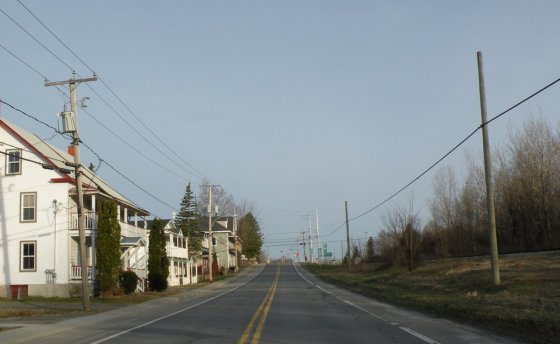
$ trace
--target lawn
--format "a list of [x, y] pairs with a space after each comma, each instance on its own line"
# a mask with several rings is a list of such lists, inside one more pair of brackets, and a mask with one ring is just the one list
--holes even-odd
[[401, 269], [378, 264], [358, 265], [349, 270], [347, 266], [335, 265], [306, 265], [306, 268], [324, 280], [353, 290], [382, 301], [487, 328], [496, 332], [515, 336], [533, 343], [549, 343], [560, 340], [560, 253], [543, 253], [528, 255], [504, 256], [500, 257], [501, 286], [493, 287], [489, 257], [483, 257], [426, 261], [418, 268], [411, 272]]

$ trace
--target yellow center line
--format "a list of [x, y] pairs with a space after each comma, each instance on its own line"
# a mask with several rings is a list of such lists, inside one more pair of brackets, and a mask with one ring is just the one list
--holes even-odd
[[252, 331], [255, 324], [256, 320], [260, 318], [258, 325], [253, 335], [253, 340], [252, 338], [251, 344], [256, 344], [259, 342], [263, 327], [267, 316], [271, 306], [272, 301], [274, 297], [279, 278], [280, 271], [280, 267], [279, 265], [276, 274], [275, 279], [270, 287], [266, 296], [261, 303], [252, 317], [249, 323], [238, 342], [238, 344], [243, 344], [247, 343]]

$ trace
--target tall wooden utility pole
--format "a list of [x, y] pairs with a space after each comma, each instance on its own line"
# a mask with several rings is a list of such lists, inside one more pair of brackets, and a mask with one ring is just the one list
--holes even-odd
[[237, 248], [238, 237], [237, 234], [237, 216], [238, 216], [235, 208], [234, 207], [234, 212], [233, 219], [234, 223], [233, 227], [234, 235], [234, 239], [235, 259], [235, 271], [236, 273], [239, 269], [238, 253]]
[[318, 257], [318, 261], [320, 265], [322, 262], [322, 256], [324, 256], [324, 248], [322, 248], [320, 243], [319, 226], [319, 218], [318, 211], [317, 208], [315, 213], [316, 223], [316, 231], [317, 243]]
[[213, 258], [212, 253], [212, 185], [208, 185], [208, 229], [209, 233], [208, 240], [208, 253], [209, 257], [208, 260], [209, 282], [211, 283], [213, 282], [212, 269]]
[[313, 263], [313, 249], [312, 232], [310, 219], [310, 215], [308, 214], [307, 213], [308, 225], [308, 231], [309, 237], [308, 235], [309, 241], [309, 252], [310, 262]]
[[83, 209], [83, 191], [81, 179], [82, 174], [79, 151], [79, 141], [77, 121], [77, 114], [75, 89], [78, 83], [94, 81], [98, 80], [95, 75], [91, 78], [79, 79], [75, 79], [75, 72], [71, 80], [55, 82], [45, 82], [45, 87], [50, 86], [69, 85], [71, 106], [70, 113], [65, 115], [63, 120], [68, 121], [68, 128], [65, 124], [64, 132], [72, 133], [73, 137], [73, 152], [75, 173], [75, 177], [78, 202], [78, 219], [79, 239], [82, 286], [82, 301], [84, 311], [90, 311], [89, 287], [87, 259], [85, 240], [85, 219]]
[[347, 260], [349, 269], [351, 269], [351, 259], [349, 233], [349, 229], [348, 210], [348, 203], [349, 202], [345, 201], [345, 208], [346, 224], [347, 244]]
[[492, 171], [491, 156], [489, 146], [487, 115], [486, 100], [483, 67], [482, 54], [479, 50], [477, 53], [480, 99], [482, 124], [484, 163], [485, 169], [486, 189], [488, 218], [488, 224], [490, 241], [491, 257], [491, 262], [493, 282], [496, 287], [500, 284], [500, 279], [498, 255], [497, 239], [495, 213], [494, 202], [494, 188], [492, 178]]
[[306, 246], [305, 235], [305, 231], [302, 231], [302, 236], [303, 248], [304, 258], [304, 262], [307, 262], [307, 255]]

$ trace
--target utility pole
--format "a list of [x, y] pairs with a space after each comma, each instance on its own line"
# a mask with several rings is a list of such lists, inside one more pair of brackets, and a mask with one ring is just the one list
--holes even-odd
[[488, 223], [491, 251], [491, 262], [493, 282], [494, 286], [498, 286], [500, 283], [500, 277], [498, 255], [497, 239], [495, 213], [494, 202], [494, 188], [492, 180], [492, 171], [491, 158], [489, 146], [486, 100], [483, 67], [482, 53], [478, 50], [477, 54], [480, 98], [482, 125], [483, 146], [486, 186], [487, 205], [488, 215]]
[[322, 259], [321, 259], [324, 254], [323, 250], [325, 249], [323, 247], [322, 249], [320, 244], [319, 227], [319, 218], [318, 211], [316, 208], [316, 231], [317, 243], [318, 257], [319, 263], [322, 263]]
[[348, 203], [349, 202], [345, 201], [345, 209], [346, 223], [347, 241], [347, 260], [349, 269], [351, 269], [351, 264], [350, 249], [349, 230], [348, 211]]
[[236, 273], [239, 269], [238, 259], [237, 244], [237, 213], [235, 207], [234, 208], [234, 217], [233, 215], [234, 224], [233, 228], [234, 232], [234, 241], [235, 259], [235, 271]]
[[310, 215], [308, 213], [307, 217], [308, 219], [308, 223], [309, 241], [309, 252], [310, 262], [313, 263], [313, 249], [312, 232], [310, 219]]
[[213, 258], [212, 253], [212, 185], [208, 185], [208, 229], [209, 233], [208, 240], [208, 253], [209, 257], [208, 260], [209, 268], [208, 266], [209, 276], [209, 282], [211, 283], [213, 282], [212, 269]]
[[303, 231], [302, 234], [303, 247], [304, 257], [304, 261], [307, 262], [307, 255], [306, 246], [305, 235], [305, 231]]
[[81, 268], [82, 288], [82, 298], [83, 308], [86, 312], [90, 310], [89, 287], [87, 264], [87, 258], [85, 240], [85, 219], [83, 211], [84, 206], [83, 199], [83, 191], [81, 179], [82, 176], [79, 149], [79, 138], [78, 134], [76, 98], [75, 91], [77, 84], [84, 82], [96, 81], [97, 77], [95, 75], [91, 78], [79, 79], [75, 79], [75, 72], [70, 80], [55, 82], [45, 82], [45, 86], [69, 85], [70, 93], [70, 118], [66, 118], [67, 114], [63, 117], [65, 123], [69, 119], [68, 128], [65, 124], [64, 132], [71, 132], [73, 136], [73, 152], [75, 173], [76, 189], [78, 200], [78, 218], [79, 240]]

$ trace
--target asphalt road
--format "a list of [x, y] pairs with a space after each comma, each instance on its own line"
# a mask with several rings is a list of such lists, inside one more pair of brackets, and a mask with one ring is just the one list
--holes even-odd
[[14, 330], [0, 332], [0, 343], [21, 343], [30, 342], [53, 343], [295, 343], [486, 343], [513, 343], [513, 341], [479, 330], [441, 319], [431, 318], [418, 313], [405, 311], [321, 282], [297, 265], [287, 264], [271, 265], [252, 269], [236, 278], [224, 280], [204, 288], [190, 290], [177, 295], [90, 316], [82, 317], [48, 325], [33, 325]]

